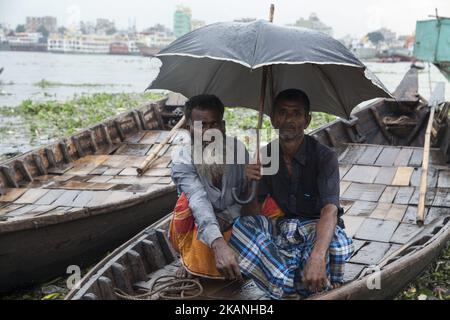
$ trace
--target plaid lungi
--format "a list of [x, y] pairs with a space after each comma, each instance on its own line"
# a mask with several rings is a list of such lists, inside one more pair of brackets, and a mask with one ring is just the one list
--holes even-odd
[[[316, 233], [317, 220], [308, 220], [279, 218], [275, 228], [272, 224], [272, 220], [265, 216], [259, 215], [237, 218], [233, 226], [232, 235], [230, 239], [230, 245], [239, 253], [239, 263], [241, 271], [244, 275], [254, 280], [257, 286], [267, 293], [273, 299], [280, 299], [286, 296], [298, 293], [304, 297], [312, 293], [302, 286], [302, 273], [313, 249]], [[347, 237], [343, 229], [338, 226], [330, 244], [326, 267], [327, 274], [331, 283], [342, 283], [343, 279], [345, 263], [354, 251], [352, 240]]]

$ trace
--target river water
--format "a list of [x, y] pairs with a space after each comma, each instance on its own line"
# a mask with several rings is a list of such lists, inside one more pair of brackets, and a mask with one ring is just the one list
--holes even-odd
[[[138, 56], [92, 55], [57, 54], [51, 53], [0, 51], [0, 67], [5, 69], [0, 75], [0, 106], [18, 106], [25, 98], [35, 101], [71, 99], [74, 95], [89, 94], [100, 92], [114, 93], [143, 92], [149, 83], [156, 77], [160, 64], [159, 60]], [[48, 137], [32, 138], [20, 122], [20, 117], [12, 117], [0, 116], [0, 160], [15, 154], [27, 151], [43, 143], [49, 143]], [[410, 63], [382, 63], [366, 62], [367, 66], [376, 74], [389, 90], [393, 91], [409, 68]], [[446, 85], [446, 99], [450, 101], [450, 86], [445, 79], [435, 67], [431, 66], [429, 73], [427, 67], [419, 73], [419, 91], [426, 99], [430, 94], [430, 82], [432, 87], [439, 81], [444, 81]], [[43, 87], [38, 85], [42, 80], [53, 85]]]

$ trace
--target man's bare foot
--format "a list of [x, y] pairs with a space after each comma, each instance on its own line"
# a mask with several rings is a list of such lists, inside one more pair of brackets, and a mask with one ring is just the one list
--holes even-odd
[[339, 288], [342, 284], [340, 283], [332, 283], [331, 285], [333, 289], [335, 289]]
[[192, 279], [193, 277], [193, 275], [188, 272], [184, 267], [184, 266], [181, 265], [176, 272], [176, 278], [182, 279], [186, 278], [187, 279]]

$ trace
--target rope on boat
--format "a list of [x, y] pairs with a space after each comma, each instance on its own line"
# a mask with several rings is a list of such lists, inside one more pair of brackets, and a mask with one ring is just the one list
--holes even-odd
[[170, 275], [164, 275], [156, 278], [151, 287], [148, 291], [142, 294], [132, 295], [126, 293], [120, 289], [116, 288], [113, 290], [116, 296], [124, 300], [153, 300], [157, 299], [170, 300], [184, 300], [196, 298], [204, 292], [203, 287], [198, 279], [180, 279]]

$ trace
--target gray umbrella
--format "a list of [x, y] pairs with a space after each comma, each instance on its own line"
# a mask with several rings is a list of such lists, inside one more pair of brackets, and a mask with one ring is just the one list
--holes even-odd
[[263, 20], [248, 23], [228, 22], [211, 24], [191, 32], [179, 38], [160, 52], [157, 56], [162, 62], [162, 66], [157, 77], [147, 89], [165, 89], [180, 93], [188, 97], [204, 93], [217, 95], [228, 106], [239, 106], [257, 109], [261, 101], [260, 94], [264, 67], [270, 66], [269, 75], [272, 85], [266, 94], [264, 112], [269, 115], [271, 96], [287, 88], [297, 88], [306, 92], [310, 99], [312, 111], [326, 112], [344, 118], [349, 118], [352, 109], [360, 102], [378, 97], [392, 97], [388, 91], [378, 79], [347, 49], [339, 42], [323, 33], [309, 29], [278, 26]]
[[[240, 23], [232, 22], [212, 24], [196, 30], [181, 37], [160, 52], [157, 56], [162, 62], [160, 73], [147, 89], [165, 89], [181, 93], [188, 97], [204, 93], [217, 95], [228, 106], [242, 106], [259, 110], [257, 129], [261, 129], [263, 112], [269, 114], [271, 103], [275, 94], [288, 88], [297, 88], [305, 91], [310, 100], [312, 111], [320, 111], [330, 113], [343, 118], [350, 118], [351, 110], [360, 102], [378, 97], [391, 97], [390, 93], [374, 75], [338, 41], [320, 32], [302, 28], [290, 28], [277, 26], [262, 20], [249, 23]], [[255, 196], [257, 182], [253, 180], [250, 197], [245, 200], [238, 199], [235, 188], [232, 196], [240, 204], [249, 203]], [[272, 21], [274, 8], [272, 4], [269, 21]], [[269, 78], [269, 89], [266, 94], [267, 78]], [[259, 131], [257, 137], [257, 151], [259, 148]], [[259, 152], [256, 159], [259, 163]]]

